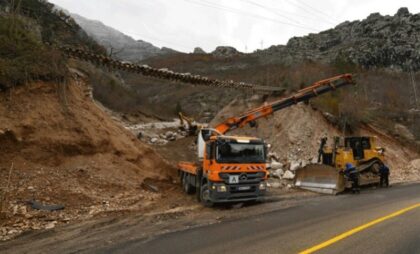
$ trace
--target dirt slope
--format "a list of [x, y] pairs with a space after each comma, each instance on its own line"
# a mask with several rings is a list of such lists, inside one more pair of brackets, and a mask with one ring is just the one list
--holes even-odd
[[[106, 211], [141, 209], [151, 209], [156, 206], [154, 201], [164, 198], [171, 194], [171, 179], [175, 171], [153, 149], [137, 140], [135, 136], [114, 121], [91, 100], [89, 87], [81, 80], [74, 80], [66, 85], [58, 84], [35, 83], [0, 94], [0, 186], [7, 186], [9, 170], [13, 164], [7, 202], [4, 206], [5, 210], [0, 221], [0, 235], [17, 233], [12, 228], [19, 230], [30, 228], [42, 228], [50, 222], [58, 223], [93, 215]], [[31, 199], [50, 204], [65, 204], [64, 211], [57, 213], [29, 211], [24, 202]], [[151, 193], [141, 189], [141, 184], [145, 179], [160, 187], [159, 193]]]
[[[329, 123], [325, 118], [322, 112], [315, 110], [309, 105], [300, 104], [288, 108], [278, 112], [266, 119], [259, 120], [257, 129], [248, 127], [236, 130], [228, 134], [243, 134], [251, 136], [258, 136], [263, 138], [272, 145], [271, 151], [277, 155], [282, 163], [286, 165], [296, 163], [307, 163], [316, 162], [321, 137], [325, 135], [329, 138], [330, 143], [333, 136], [342, 135], [341, 131]], [[385, 134], [379, 130], [366, 125], [353, 135], [367, 135], [378, 136], [379, 145], [386, 148], [386, 162], [391, 166], [392, 170], [391, 180], [395, 182], [420, 180], [420, 167], [416, 169], [413, 165], [417, 165], [413, 160], [420, 158], [420, 155], [413, 150], [401, 144], [392, 137]], [[255, 95], [252, 101], [247, 101], [240, 99], [234, 101], [220, 111], [218, 115], [211, 121], [211, 127], [231, 116], [238, 115], [248, 109], [261, 105], [263, 102]]]

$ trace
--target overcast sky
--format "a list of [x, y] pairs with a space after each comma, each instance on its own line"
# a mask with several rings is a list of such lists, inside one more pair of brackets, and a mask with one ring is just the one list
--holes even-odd
[[243, 52], [249, 52], [262, 48], [266, 48], [272, 45], [285, 44], [292, 36], [301, 36], [313, 32], [317, 32], [331, 28], [344, 21], [351, 20], [363, 19], [373, 12], [378, 12], [384, 15], [394, 15], [400, 6], [408, 7], [411, 13], [420, 13], [420, 0], [401, 0], [397, 1], [375, 0], [256, 0], [50, 0], [50, 2], [57, 4], [66, 9], [90, 19], [100, 20], [105, 24], [135, 38], [150, 42], [159, 47], [165, 46], [184, 52], [190, 52], [196, 47], [200, 47], [207, 51], [212, 51], [216, 46], [225, 45], [233, 46]]

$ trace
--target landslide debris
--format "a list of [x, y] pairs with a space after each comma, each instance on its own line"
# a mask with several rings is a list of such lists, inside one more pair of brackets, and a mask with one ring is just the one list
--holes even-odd
[[[342, 128], [331, 123], [328, 119], [328, 115], [305, 104], [300, 104], [285, 109], [275, 113], [267, 118], [257, 121], [257, 128], [252, 128], [248, 126], [241, 129], [236, 129], [228, 134], [236, 135], [257, 136], [265, 139], [271, 146], [269, 155], [271, 167], [271, 174], [273, 177], [270, 181], [271, 187], [284, 188], [290, 189], [294, 178], [294, 172], [299, 168], [311, 163], [316, 163], [321, 137], [327, 136], [330, 143], [334, 136], [342, 136]], [[416, 150], [408, 145], [402, 143], [392, 136], [381, 130], [370, 125], [361, 125], [358, 129], [354, 129], [352, 135], [378, 136], [378, 145], [385, 148], [386, 162], [392, 170], [390, 178], [391, 182], [399, 182], [418, 181], [420, 176], [420, 168], [417, 162], [420, 156]], [[261, 105], [262, 99], [255, 95], [252, 100], [237, 99], [221, 110], [211, 122], [210, 126], [221, 122], [229, 117], [239, 115], [249, 109]]]
[[[172, 183], [175, 170], [149, 146], [141, 142], [130, 132], [113, 120], [94, 103], [90, 96], [90, 89], [82, 79], [73, 79], [67, 82], [59, 83], [35, 82], [0, 93], [0, 187], [9, 186], [5, 198], [6, 189], [2, 188], [2, 216], [0, 220], [0, 239], [8, 239], [29, 229], [48, 229], [60, 224], [95, 216], [105, 213], [136, 210], [141, 212], [166, 206], [159, 201], [177, 195], [172, 193], [175, 188]], [[28, 204], [31, 199], [45, 205], [57, 204], [65, 206], [64, 210], [50, 212], [32, 209]], [[160, 189], [157, 193], [146, 191], [140, 187], [144, 180]], [[8, 183], [9, 171], [11, 176]]]

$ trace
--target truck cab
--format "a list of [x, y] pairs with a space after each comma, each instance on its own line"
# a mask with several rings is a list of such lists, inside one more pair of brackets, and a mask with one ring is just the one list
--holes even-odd
[[265, 194], [267, 186], [266, 183], [267, 176], [266, 161], [267, 148], [266, 144], [262, 139], [236, 136], [212, 135], [203, 140], [198, 141], [200, 161], [195, 166], [189, 165], [185, 162], [179, 164], [184, 188], [188, 192], [197, 192], [197, 196], [204, 205], [209, 206], [215, 203], [253, 201], [258, 200]]

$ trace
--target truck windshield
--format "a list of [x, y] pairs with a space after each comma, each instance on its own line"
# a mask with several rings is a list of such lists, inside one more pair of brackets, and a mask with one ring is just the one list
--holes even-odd
[[225, 143], [217, 146], [216, 157], [217, 162], [222, 163], [265, 163], [264, 144], [251, 144], [229, 143]]

